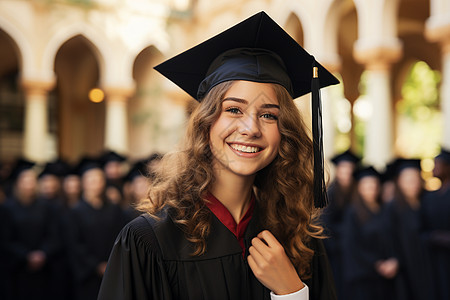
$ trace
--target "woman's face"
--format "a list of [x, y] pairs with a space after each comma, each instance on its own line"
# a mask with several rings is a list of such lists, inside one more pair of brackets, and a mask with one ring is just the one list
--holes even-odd
[[106, 183], [106, 181], [104, 173], [100, 168], [95, 168], [85, 172], [82, 176], [82, 187], [84, 192], [87, 197], [97, 197], [101, 196], [104, 191]]
[[414, 168], [408, 168], [401, 171], [398, 178], [398, 185], [401, 191], [406, 197], [411, 198], [417, 198], [420, 193], [422, 189], [422, 181], [420, 171]]
[[340, 185], [344, 187], [348, 187], [352, 184], [353, 180], [353, 172], [355, 168], [355, 163], [347, 161], [341, 161], [336, 167], [336, 178]]
[[278, 152], [281, 137], [278, 129], [279, 103], [272, 85], [268, 83], [259, 83], [247, 81], [236, 81], [226, 93], [222, 102], [222, 110], [219, 117], [210, 129], [210, 146], [214, 157], [213, 162], [216, 171], [227, 172], [242, 176], [254, 175], [273, 161]]
[[358, 192], [363, 200], [367, 203], [369, 204], [374, 203], [376, 203], [378, 197], [380, 192], [380, 182], [378, 178], [374, 176], [366, 176], [362, 178], [361, 178], [358, 183]]

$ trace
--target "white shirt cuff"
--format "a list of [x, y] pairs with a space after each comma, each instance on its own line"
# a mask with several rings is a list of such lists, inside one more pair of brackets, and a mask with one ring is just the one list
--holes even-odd
[[309, 289], [307, 285], [305, 284], [304, 283], [304, 287], [300, 290], [296, 292], [290, 294], [282, 295], [277, 295], [272, 292], [270, 294], [272, 300], [309, 300]]

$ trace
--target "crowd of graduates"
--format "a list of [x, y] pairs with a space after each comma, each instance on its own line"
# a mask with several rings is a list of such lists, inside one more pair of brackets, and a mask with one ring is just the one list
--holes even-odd
[[372, 166], [362, 166], [359, 158], [349, 151], [343, 153], [333, 158], [336, 172], [335, 178], [328, 188], [329, 204], [321, 216], [329, 238], [324, 241], [333, 271], [339, 299], [353, 300], [390, 299], [402, 300], [406, 299], [413, 300], [431, 299], [442, 300], [450, 299], [450, 152], [442, 149], [440, 154], [435, 157], [434, 176], [440, 179], [442, 184], [439, 190], [431, 192], [425, 190], [421, 174], [421, 165], [419, 159], [397, 159], [388, 165], [382, 175]]
[[135, 208], [135, 204], [147, 194], [149, 181], [152, 180], [153, 171], [161, 156], [155, 154], [146, 159], [132, 163], [125, 160], [125, 157], [113, 152], [106, 152], [99, 158], [84, 158], [78, 163], [72, 166], [60, 160], [40, 166], [27, 160], [19, 159], [8, 168], [5, 164], [1, 169], [0, 204], [0, 299], [10, 300], [31, 299], [82, 299], [87, 300], [96, 299], [102, 278], [111, 249], [118, 234], [125, 224], [140, 214]]
[[[10, 300], [31, 299], [96, 299], [109, 254], [116, 237], [123, 226], [140, 214], [133, 206], [147, 194], [148, 185], [160, 157], [156, 154], [132, 164], [114, 152], [107, 152], [98, 159], [84, 158], [75, 167], [61, 161], [48, 163], [39, 170], [33, 162], [19, 159], [9, 171], [3, 167], [0, 178], [0, 299]], [[329, 206], [323, 210], [322, 219], [328, 237], [325, 243], [335, 279], [339, 299], [384, 299], [412, 300], [431, 299], [450, 299], [450, 152], [443, 150], [435, 159], [434, 175], [443, 183], [439, 190], [431, 192], [425, 191], [421, 175], [420, 159], [398, 159], [387, 167], [383, 175], [371, 166], [362, 166], [358, 157], [347, 151], [333, 158], [335, 166], [335, 180], [328, 186]], [[127, 175], [123, 173], [124, 166], [129, 166]]]

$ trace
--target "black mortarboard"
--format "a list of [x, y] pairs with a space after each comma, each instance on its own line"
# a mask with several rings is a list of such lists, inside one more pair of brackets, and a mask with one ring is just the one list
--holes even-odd
[[136, 162], [129, 171], [125, 177], [125, 180], [128, 181], [133, 181], [133, 179], [139, 176], [142, 176], [147, 177], [148, 175], [148, 160], [142, 160], [137, 162]]
[[100, 157], [99, 161], [103, 166], [107, 164], [109, 162], [122, 162], [126, 160], [127, 159], [123, 156], [113, 151], [110, 151], [105, 153]]
[[128, 173], [125, 178], [125, 180], [130, 181], [132, 181], [135, 177], [139, 176], [143, 176], [149, 178], [154, 178], [155, 174], [155, 170], [151, 170], [151, 163], [154, 161], [160, 160], [162, 159], [162, 155], [158, 153], [152, 153], [148, 158], [137, 161], [132, 167]]
[[10, 174], [9, 178], [12, 182], [16, 180], [22, 172], [30, 169], [34, 167], [35, 165], [35, 163], [31, 161], [21, 158], [17, 160]]
[[371, 176], [372, 177], [376, 177], [381, 180], [381, 174], [372, 166], [366, 166], [364, 167], [358, 168], [354, 173], [353, 175], [356, 180], [359, 180], [365, 177]]
[[447, 150], [442, 148], [440, 152], [436, 157], [436, 158], [441, 159], [447, 163], [448, 164], [450, 164], [450, 151]]
[[78, 164], [78, 165], [76, 168], [77, 171], [79, 176], [83, 176], [87, 171], [94, 169], [98, 169], [103, 170], [102, 167], [102, 166], [99, 162], [99, 161], [91, 157], [83, 157]]
[[352, 152], [353, 151], [348, 150], [335, 156], [330, 160], [336, 165], [341, 162], [344, 161], [346, 161], [354, 163], [358, 163], [361, 159]]
[[155, 67], [155, 69], [180, 87], [195, 99], [201, 101], [211, 88], [220, 83], [233, 80], [242, 80], [258, 82], [275, 83], [282, 85], [294, 99], [312, 91], [312, 125], [314, 148], [314, 191], [316, 207], [322, 207], [326, 205], [325, 183], [323, 173], [323, 161], [321, 107], [319, 89], [339, 82], [332, 74], [315, 61], [314, 57], [309, 54], [274, 21], [264, 12], [260, 12], [219, 34], [196, 46], [170, 59]]
[[381, 175], [381, 181], [384, 183], [393, 180], [398, 173], [397, 172], [397, 166], [399, 159], [395, 159], [391, 161], [385, 166], [384, 172]]
[[419, 170], [421, 170], [421, 160], [419, 159], [408, 159], [400, 158], [396, 160], [395, 165], [395, 174], [397, 175], [402, 171], [405, 169], [409, 168], [413, 168]]
[[44, 168], [39, 175], [39, 179], [40, 178], [46, 175], [54, 175], [58, 177], [62, 177], [66, 175], [69, 171], [70, 167], [67, 163], [61, 160], [56, 160], [58, 161], [51, 162], [46, 164]]

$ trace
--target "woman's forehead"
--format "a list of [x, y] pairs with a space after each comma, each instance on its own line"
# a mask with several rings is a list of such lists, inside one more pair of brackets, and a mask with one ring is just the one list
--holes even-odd
[[233, 84], [224, 95], [223, 101], [232, 101], [239, 102], [246, 105], [250, 105], [255, 104], [262, 105], [266, 104], [279, 105], [279, 101], [276, 93], [271, 83], [263, 83], [248, 81], [239, 80], [234, 82]]

